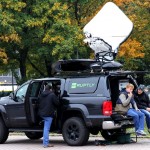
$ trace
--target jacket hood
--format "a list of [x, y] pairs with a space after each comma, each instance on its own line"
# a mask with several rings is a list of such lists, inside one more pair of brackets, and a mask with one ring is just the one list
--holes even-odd
[[125, 92], [127, 92], [126, 89], [127, 88], [123, 88], [120, 92], [120, 93]]

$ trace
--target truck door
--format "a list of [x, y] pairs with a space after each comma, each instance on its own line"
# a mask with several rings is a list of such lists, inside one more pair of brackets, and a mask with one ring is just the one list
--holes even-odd
[[[38, 112], [39, 98], [40, 94], [43, 92], [45, 85], [50, 84], [53, 86], [54, 92], [58, 97], [59, 99], [62, 94], [62, 90], [64, 85], [65, 80], [63, 79], [51, 78], [47, 78], [49, 79], [39, 80], [34, 80], [31, 82], [29, 87], [28, 90], [26, 98], [25, 107], [26, 105], [27, 116], [28, 122], [32, 125], [37, 125], [38, 127], [40, 120], [41, 122], [41, 118], [38, 116]], [[57, 118], [54, 118], [53, 120], [53, 124], [57, 124]], [[53, 125], [52, 125], [52, 129], [53, 127], [54, 126], [55, 129], [55, 125]]]
[[28, 122], [27, 122], [25, 109], [24, 105], [26, 94], [27, 88], [28, 90], [29, 82], [26, 83], [19, 87], [14, 94], [14, 96], [9, 98], [9, 102], [8, 104], [4, 106], [6, 110], [8, 116], [9, 124], [10, 122], [10, 127], [26, 127], [28, 126]]
[[38, 109], [39, 101], [38, 103], [39, 96], [43, 89], [43, 81], [37, 80], [33, 80], [30, 84], [28, 88], [28, 91], [26, 97], [25, 105], [26, 113], [28, 121], [31, 124], [29, 125], [38, 124], [40, 117], [38, 115]]

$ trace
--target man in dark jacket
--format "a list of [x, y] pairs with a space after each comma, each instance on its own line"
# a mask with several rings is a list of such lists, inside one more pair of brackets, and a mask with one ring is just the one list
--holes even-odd
[[137, 104], [138, 107], [141, 111], [142, 112], [145, 114], [146, 118], [146, 122], [149, 133], [150, 131], [150, 101], [148, 96], [145, 92], [145, 90], [144, 92], [145, 86], [144, 85], [140, 85], [138, 88], [136, 93], [135, 94], [135, 100]]
[[125, 113], [129, 116], [132, 116], [133, 118], [134, 123], [135, 127], [135, 130], [137, 135], [141, 135], [145, 136], [147, 134], [144, 131], [144, 113], [141, 112], [138, 108], [135, 101], [134, 100], [133, 94], [132, 94], [134, 87], [135, 86], [134, 85], [130, 84], [130, 83], [126, 85], [126, 89], [120, 92], [120, 94], [118, 100], [117, 99], [116, 104], [115, 111], [120, 111]]
[[44, 123], [43, 138], [43, 146], [44, 148], [48, 147], [52, 147], [54, 145], [49, 144], [49, 133], [52, 122], [56, 109], [56, 108], [59, 104], [58, 98], [57, 97], [52, 90], [52, 86], [48, 85], [46, 85], [45, 88], [45, 90], [41, 95], [39, 99], [39, 109], [38, 113], [40, 117], [44, 119]]

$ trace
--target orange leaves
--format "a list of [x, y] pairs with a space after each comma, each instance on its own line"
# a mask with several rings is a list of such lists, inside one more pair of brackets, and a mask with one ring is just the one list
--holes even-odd
[[132, 2], [134, 0], [116, 0], [112, 1], [117, 5], [120, 6], [126, 3]]
[[122, 45], [120, 48], [118, 57], [119, 55], [119, 57], [123, 57], [127, 60], [134, 58], [143, 58], [144, 56], [143, 49], [144, 49], [140, 42], [138, 42], [138, 41], [134, 39], [132, 40], [133, 39], [129, 39], [123, 44]]
[[135, 70], [139, 69], [142, 65], [142, 60], [141, 62], [139, 58], [144, 58], [145, 54], [144, 52], [143, 54], [144, 48], [141, 44], [141, 43], [134, 39], [128, 39], [120, 48], [118, 55], [118, 57], [120, 60], [124, 60], [124, 66], [123, 64], [124, 69], [131, 70]]

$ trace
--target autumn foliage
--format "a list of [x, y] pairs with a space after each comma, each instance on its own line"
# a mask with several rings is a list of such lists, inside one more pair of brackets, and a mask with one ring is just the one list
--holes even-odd
[[[129, 18], [133, 22], [134, 26], [133, 31], [130, 36], [128, 40], [123, 43], [119, 48], [119, 53], [116, 60], [123, 60], [124, 62], [125, 69], [131, 69], [135, 70], [143, 67], [146, 71], [150, 69], [150, 53], [149, 49], [150, 45], [150, 16], [150, 10], [149, 12], [150, 0], [78, 0], [66, 0], [68, 1], [60, 0], [55, 1], [49, 0], [44, 0], [32, 1], [28, 0], [21, 2], [18, 0], [1, 0], [0, 5], [0, 62], [6, 64], [8, 61], [8, 65], [13, 64], [11, 69], [20, 68], [22, 78], [27, 78], [43, 76], [43, 72], [49, 72], [48, 76], [50, 75], [51, 67], [51, 63], [56, 60], [61, 59], [90, 58], [90, 56], [94, 58], [92, 51], [87, 45], [84, 45], [83, 39], [85, 38], [83, 32], [84, 27], [100, 10], [104, 6], [106, 2], [111, 1], [115, 3]], [[137, 59], [141, 63], [137, 63]]]
[[143, 47], [141, 43], [134, 39], [132, 40], [133, 39], [129, 39], [124, 43], [122, 44], [119, 50], [118, 58], [119, 57], [125, 57], [128, 61], [128, 59], [137, 58], [143, 58], [144, 56]]

